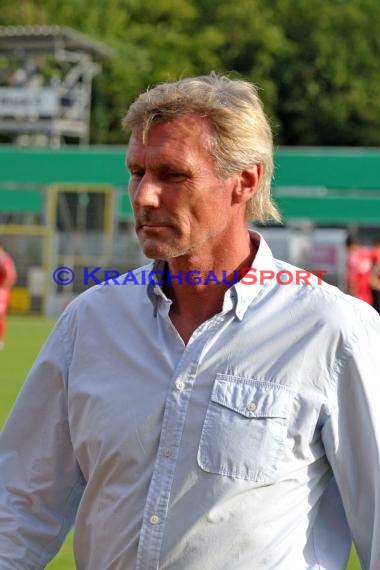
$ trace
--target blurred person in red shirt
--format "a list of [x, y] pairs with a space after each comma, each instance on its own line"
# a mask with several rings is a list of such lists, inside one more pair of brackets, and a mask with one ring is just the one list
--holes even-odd
[[373, 300], [370, 282], [371, 271], [374, 263], [374, 252], [372, 248], [360, 245], [354, 236], [348, 236], [346, 243], [347, 250], [346, 267], [346, 273], [347, 293], [363, 300], [372, 305], [373, 305]]
[[370, 273], [370, 283], [373, 300], [373, 305], [376, 310], [380, 315], [380, 234], [374, 239], [374, 255], [375, 259]]
[[11, 287], [15, 283], [17, 276], [15, 265], [13, 259], [5, 250], [2, 243], [0, 241], [0, 350], [4, 349], [4, 343], [6, 327], [6, 314], [8, 309], [10, 297]]

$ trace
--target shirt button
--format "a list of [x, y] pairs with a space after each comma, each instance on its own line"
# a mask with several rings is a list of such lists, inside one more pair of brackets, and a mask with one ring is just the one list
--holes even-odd
[[247, 407], [248, 411], [252, 412], [256, 411], [257, 407], [255, 403], [253, 402], [252, 402], [247, 405]]
[[156, 515], [152, 515], [150, 518], [150, 523], [153, 525], [155, 525], [159, 523], [160, 521], [160, 517]]
[[185, 387], [185, 383], [182, 381], [178, 380], [175, 382], [175, 386], [178, 391], [182, 391]]
[[168, 458], [170, 458], [172, 455], [172, 450], [169, 448], [165, 448], [164, 451], [164, 456]]

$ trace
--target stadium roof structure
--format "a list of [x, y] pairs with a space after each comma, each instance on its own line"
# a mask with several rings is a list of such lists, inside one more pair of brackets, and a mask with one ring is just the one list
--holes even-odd
[[94, 59], [109, 57], [113, 56], [113, 50], [101, 42], [93, 39], [71, 28], [52, 25], [42, 25], [40, 26], [0, 26], [0, 51], [9, 51], [16, 55], [34, 55], [50, 53], [59, 56], [63, 50], [66, 51], [91, 54]]
[[[92, 83], [93, 77], [101, 71], [99, 61], [112, 56], [114, 51], [104, 44], [68, 27], [41, 25], [43, 26], [0, 26], [0, 52], [15, 63], [17, 67], [0, 88], [0, 132], [11, 138], [13, 142], [20, 146], [48, 146], [57, 148], [71, 141], [77, 141], [81, 146], [89, 144], [89, 131]], [[51, 58], [57, 62], [59, 71], [52, 77], [47, 77], [40, 65], [44, 58]]]

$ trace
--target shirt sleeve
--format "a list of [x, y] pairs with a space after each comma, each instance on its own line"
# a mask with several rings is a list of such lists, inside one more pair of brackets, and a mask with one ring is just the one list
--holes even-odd
[[35, 570], [44, 568], [57, 552], [73, 523], [84, 485], [84, 481], [73, 452], [70, 436], [67, 405], [67, 382], [68, 360], [63, 333], [65, 322], [64, 316], [57, 324], [37, 358], [10, 415], [0, 439], [0, 570]]
[[322, 435], [327, 455], [339, 488], [347, 519], [363, 570], [378, 570], [380, 566], [380, 384], [380, 319], [371, 307], [361, 304], [360, 309], [350, 325], [354, 332], [352, 339], [345, 344], [345, 354], [336, 371], [337, 384], [329, 419], [323, 428]]

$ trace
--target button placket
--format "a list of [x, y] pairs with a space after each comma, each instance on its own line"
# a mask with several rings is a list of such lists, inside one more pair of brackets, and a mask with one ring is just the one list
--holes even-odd
[[[138, 559], [136, 570], [156, 570], [160, 553], [160, 547], [164, 532], [166, 516], [170, 498], [171, 488], [175, 472], [181, 434], [185, 419], [192, 386], [194, 381], [197, 364], [194, 360], [194, 353], [193, 358], [189, 365], [181, 368], [186, 372], [186, 382], [177, 377], [172, 390], [167, 399], [161, 433], [160, 449], [158, 454], [145, 508], [145, 525], [143, 524], [138, 552]], [[185, 374], [181, 374], [184, 379]]]
[[[157, 570], [159, 562], [161, 548], [167, 513], [169, 506], [171, 491], [176, 469], [181, 440], [189, 403], [198, 367], [209, 340], [215, 332], [212, 327], [203, 330], [203, 334], [198, 336], [187, 345], [174, 374], [175, 379], [176, 371], [180, 371], [181, 375], [175, 381], [168, 393], [162, 426], [159, 448], [145, 506], [143, 521], [138, 549], [136, 570]], [[152, 522], [151, 517], [158, 516], [160, 524]], [[168, 450], [170, 450], [170, 462], [168, 458]]]
[[185, 384], [184, 382], [180, 380], [176, 380], [175, 385], [176, 390], [180, 392], [184, 390], [185, 386]]

